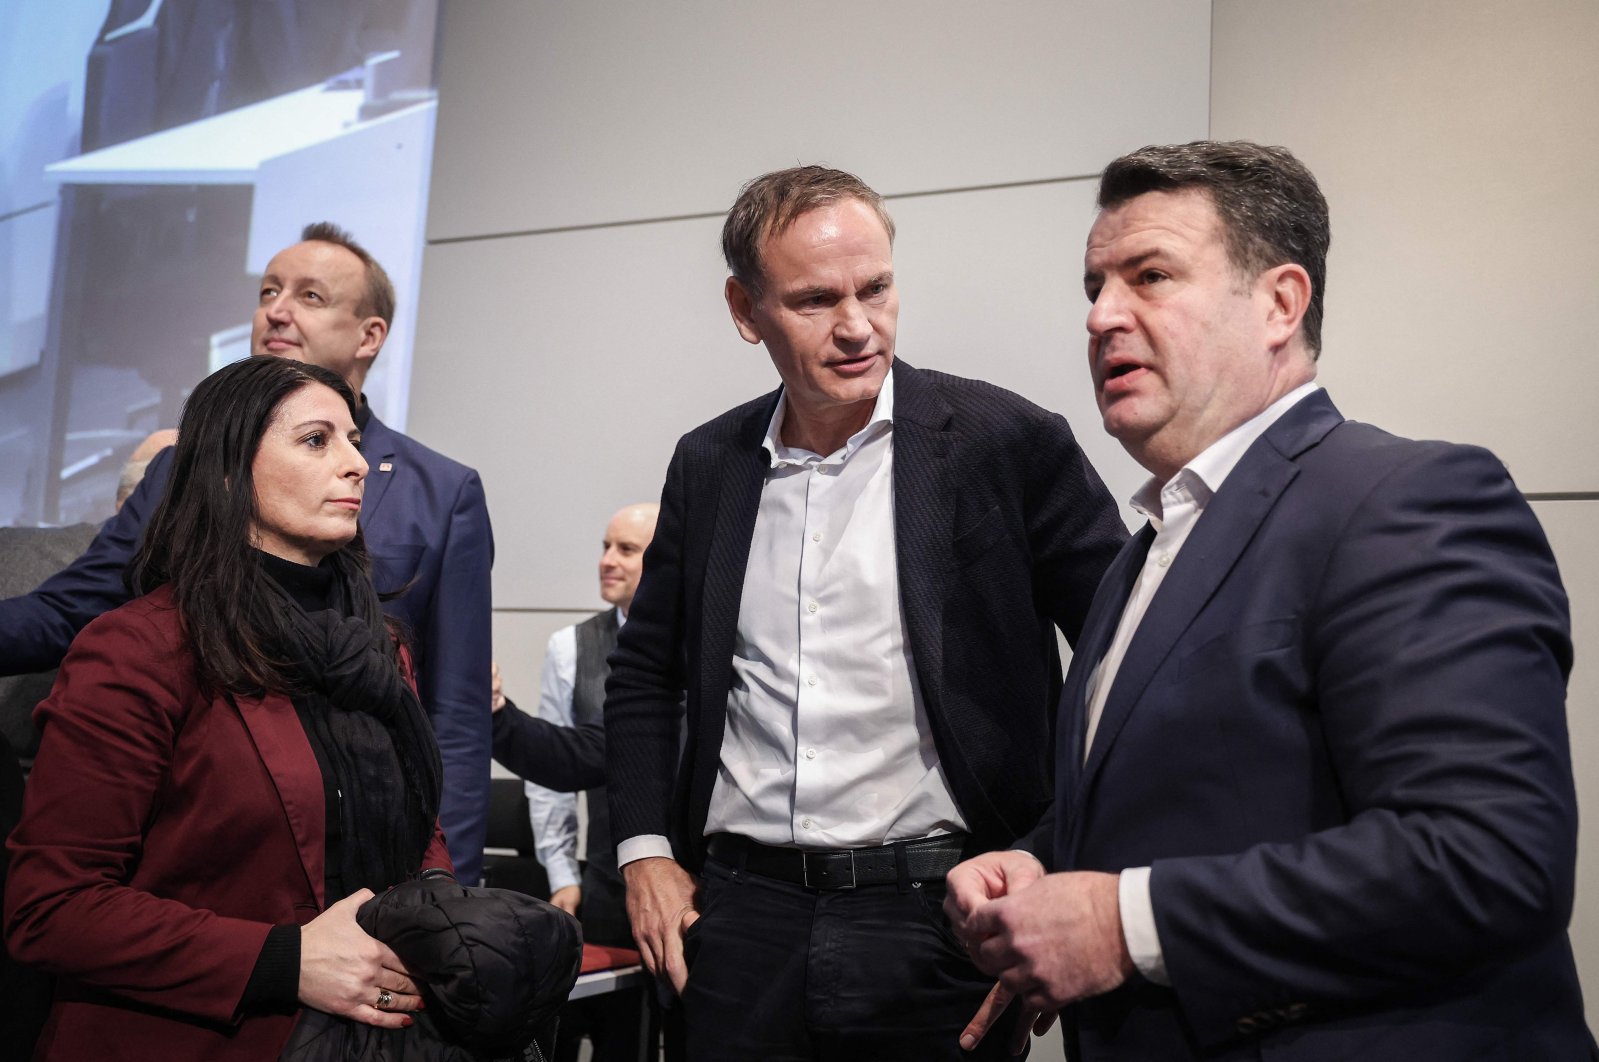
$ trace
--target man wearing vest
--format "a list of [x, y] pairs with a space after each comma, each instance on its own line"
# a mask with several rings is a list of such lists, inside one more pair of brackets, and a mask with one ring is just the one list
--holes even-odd
[[[599, 569], [601, 597], [612, 607], [581, 623], [558, 630], [549, 639], [543, 664], [538, 719], [529, 717], [501, 698], [496, 700], [494, 730], [496, 759], [525, 779], [538, 858], [550, 879], [551, 903], [581, 918], [585, 942], [633, 948], [623, 888], [610, 832], [608, 806], [603, 785], [587, 788], [587, 860], [580, 870], [577, 854], [577, 793], [546, 788], [541, 781], [569, 790], [563, 780], [517, 753], [517, 748], [543, 748], [545, 755], [566, 755], [568, 776], [578, 776], [603, 768], [603, 745], [585, 769], [589, 754], [548, 740], [554, 727], [573, 728], [570, 738], [601, 729], [609, 657], [630, 606], [642, 572], [644, 552], [654, 535], [658, 506], [650, 503], [626, 506], [615, 514], [607, 526]], [[556, 1059], [574, 1057], [580, 1032], [587, 1032], [595, 1042], [596, 1060], [637, 1057], [637, 1034], [617, 1024], [622, 1015], [589, 1014], [579, 1005], [564, 1012]]]

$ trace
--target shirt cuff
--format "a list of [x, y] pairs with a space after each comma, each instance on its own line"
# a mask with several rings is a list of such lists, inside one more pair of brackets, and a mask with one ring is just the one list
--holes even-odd
[[622, 841], [617, 847], [618, 868], [644, 858], [655, 857], [675, 858], [668, 838], [663, 835], [639, 835]]
[[562, 888], [581, 884], [581, 875], [576, 861], [564, 858], [554, 858], [546, 869], [546, 873], [550, 890], [552, 894]]
[[1049, 869], [1043, 865], [1042, 861], [1038, 858], [1037, 854], [1017, 843], [1010, 850], [1031, 856], [1044, 872], [1046, 875]]
[[1139, 973], [1150, 982], [1165, 986], [1170, 985], [1155, 921], [1150, 889], [1151, 867], [1125, 869], [1119, 876], [1118, 893], [1123, 936], [1131, 958]]

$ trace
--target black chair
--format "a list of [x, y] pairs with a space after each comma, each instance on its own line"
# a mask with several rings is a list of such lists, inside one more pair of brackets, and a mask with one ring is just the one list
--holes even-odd
[[514, 890], [541, 899], [548, 899], [550, 892], [546, 873], [535, 857], [534, 840], [523, 783], [519, 778], [491, 778], [490, 804], [486, 833], [484, 865], [484, 886]]

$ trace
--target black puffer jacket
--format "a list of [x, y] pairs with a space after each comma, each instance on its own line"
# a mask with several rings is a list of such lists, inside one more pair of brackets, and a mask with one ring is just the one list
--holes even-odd
[[485, 1062], [506, 1059], [528, 1062], [542, 1057], [536, 1041], [553, 1028], [553, 1018], [570, 993], [581, 966], [582, 946], [579, 922], [550, 904], [514, 891], [464, 887], [444, 873], [401, 884], [361, 906], [356, 919], [365, 931], [393, 949], [421, 986], [427, 1008], [413, 1015], [417, 1023], [405, 1030], [384, 1030], [307, 1009], [282, 1055], [283, 1062]]

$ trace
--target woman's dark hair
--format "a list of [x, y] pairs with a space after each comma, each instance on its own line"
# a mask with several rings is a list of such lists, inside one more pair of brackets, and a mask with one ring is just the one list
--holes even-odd
[[[224, 367], [203, 380], [185, 402], [170, 477], [127, 574], [131, 590], [140, 595], [170, 582], [182, 625], [195, 650], [201, 688], [247, 694], [265, 692], [292, 693], [299, 689], [280, 648], [285, 640], [283, 597], [274, 590], [252, 544], [252, 529], [258, 517], [252, 466], [262, 438], [284, 399], [310, 384], [323, 385], [336, 391], [355, 416], [355, 397], [344, 379], [321, 367], [272, 356], [252, 356]], [[351, 542], [325, 559], [347, 591], [349, 613], [364, 620], [387, 654], [394, 652], [371, 581], [365, 545], [359, 531]]]

